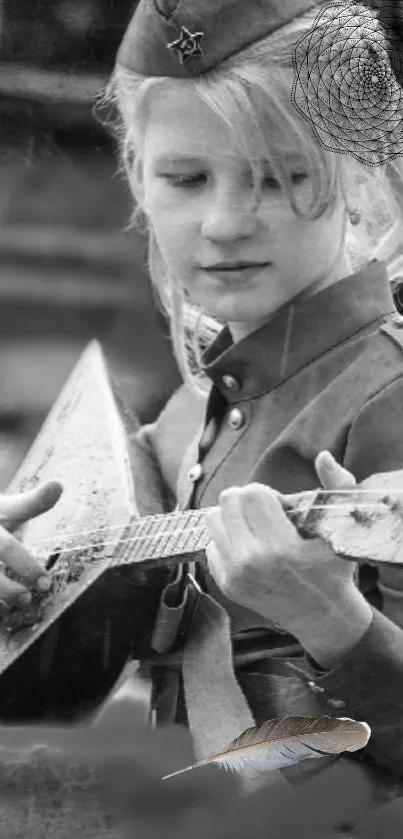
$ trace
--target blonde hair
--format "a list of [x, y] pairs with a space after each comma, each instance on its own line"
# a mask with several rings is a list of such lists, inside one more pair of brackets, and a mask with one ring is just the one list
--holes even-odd
[[[346, 201], [352, 177], [365, 197], [362, 203], [368, 213], [360, 228], [348, 231], [345, 223], [341, 247], [346, 247], [355, 271], [368, 261], [368, 253], [387, 262], [390, 280], [400, 268], [403, 222], [403, 165], [398, 157], [384, 166], [370, 167], [360, 163], [350, 155], [330, 152], [317, 142], [308, 122], [302, 119], [291, 101], [293, 76], [292, 53], [295, 42], [311, 29], [317, 13], [315, 9], [281, 29], [222, 62], [218, 67], [198, 77], [179, 80], [166, 77], [143, 77], [117, 65], [101, 100], [101, 106], [112, 106], [112, 120], [107, 120], [118, 140], [123, 169], [132, 185], [133, 165], [138, 156], [147, 115], [148, 97], [152, 91], [175, 84], [191, 90], [221, 118], [233, 133], [240, 150], [250, 164], [254, 179], [255, 193], [259, 193], [260, 166], [255, 157], [263, 157], [269, 160], [294, 212], [307, 218], [316, 219], [333, 208], [341, 192]], [[183, 377], [198, 394], [205, 394], [207, 385], [201, 369], [201, 352], [223, 326], [194, 308], [179, 284], [165, 265], [151, 224], [140, 205], [135, 205], [129, 224], [148, 236], [148, 254], [147, 267], [158, 299], [169, 319], [174, 352]], [[309, 173], [314, 185], [312, 204], [304, 215], [296, 204], [293, 188], [280, 150], [262, 128], [268, 116], [284, 135], [294, 137], [305, 154]], [[256, 155], [256, 139], [260, 154]]]

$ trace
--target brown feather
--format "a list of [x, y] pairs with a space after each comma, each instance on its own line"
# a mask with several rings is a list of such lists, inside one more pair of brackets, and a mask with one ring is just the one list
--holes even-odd
[[165, 776], [164, 779], [210, 763], [216, 763], [234, 771], [240, 771], [249, 763], [267, 771], [277, 770], [309, 758], [318, 758], [347, 751], [357, 751], [367, 744], [371, 732], [368, 724], [350, 719], [325, 716], [312, 717], [302, 716], [269, 719], [260, 726], [249, 728], [229, 744], [224, 751], [191, 766]]

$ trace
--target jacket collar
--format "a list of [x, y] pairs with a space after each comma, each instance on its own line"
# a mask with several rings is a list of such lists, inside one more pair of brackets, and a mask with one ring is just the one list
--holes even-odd
[[[385, 264], [374, 260], [365, 268], [308, 298], [287, 304], [276, 314], [272, 320], [238, 342], [233, 343], [228, 327], [224, 328], [205, 352], [203, 358], [203, 370], [228, 401], [250, 398], [266, 392], [333, 348], [373, 324], [375, 329], [385, 316], [396, 311]], [[229, 375], [238, 380], [239, 388], [238, 392], [229, 391], [222, 378]]]

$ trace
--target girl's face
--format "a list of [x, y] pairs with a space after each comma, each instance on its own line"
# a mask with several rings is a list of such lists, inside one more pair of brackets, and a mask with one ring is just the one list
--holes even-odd
[[[143, 137], [142, 159], [137, 162], [134, 174], [135, 194], [151, 222], [161, 254], [167, 266], [196, 304], [203, 307], [206, 313], [230, 325], [235, 341], [264, 323], [283, 305], [311, 287], [315, 291], [351, 273], [351, 265], [340, 247], [345, 207], [340, 200], [334, 212], [314, 221], [301, 220], [295, 216], [282, 189], [266, 165], [260, 205], [253, 207], [253, 184], [249, 165], [236, 147], [229, 128], [191, 92], [178, 87], [177, 92], [154, 92]], [[298, 203], [308, 204], [312, 187], [296, 148], [289, 144], [289, 171], [293, 178]], [[259, 263], [254, 268], [237, 272], [209, 270], [211, 266], [221, 263]]]

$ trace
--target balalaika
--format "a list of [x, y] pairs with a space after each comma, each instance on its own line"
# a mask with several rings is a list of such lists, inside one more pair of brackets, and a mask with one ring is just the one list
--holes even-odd
[[[8, 490], [17, 493], [53, 479], [61, 481], [65, 490], [53, 509], [23, 526], [18, 535], [22, 542], [51, 571], [52, 589], [45, 595], [34, 592], [30, 608], [10, 610], [0, 629], [0, 720], [71, 719], [100, 702], [128, 658], [149, 640], [159, 593], [175, 562], [188, 561], [191, 554], [202, 556], [209, 539], [204, 522], [206, 509], [139, 517], [128, 436], [123, 416], [101, 347], [95, 340], [83, 353]], [[332, 493], [316, 490], [281, 497], [286, 512], [303, 537], [321, 537], [339, 555], [349, 561], [403, 564], [403, 536], [401, 499], [403, 471], [372, 476], [352, 490]]]

